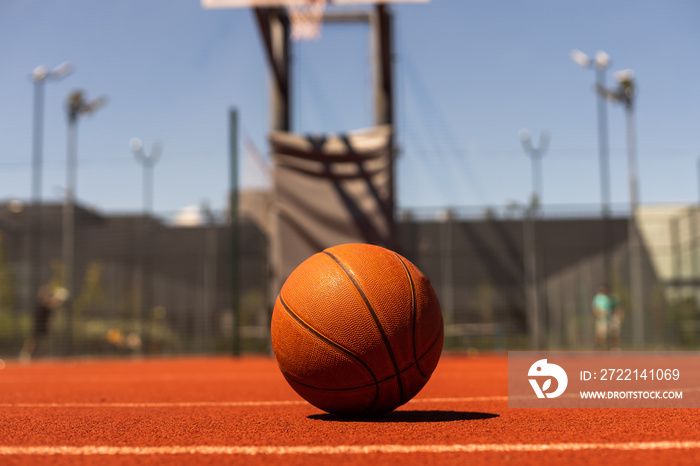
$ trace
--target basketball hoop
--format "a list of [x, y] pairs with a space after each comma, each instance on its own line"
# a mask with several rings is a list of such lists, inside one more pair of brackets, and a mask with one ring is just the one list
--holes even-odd
[[319, 39], [321, 35], [321, 28], [327, 0], [297, 0], [295, 1], [289, 1], [286, 6], [291, 25], [291, 38], [294, 40], [312, 40]]

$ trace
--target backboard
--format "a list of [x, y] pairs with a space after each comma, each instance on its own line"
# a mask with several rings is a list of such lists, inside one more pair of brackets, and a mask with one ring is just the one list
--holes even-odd
[[201, 0], [201, 4], [205, 9], [228, 8], [268, 7], [283, 6], [287, 6], [296, 4], [313, 3], [325, 3], [329, 5], [335, 5], [339, 6], [348, 5], [385, 3], [426, 3], [430, 0], [336, 0], [246, 0]]
[[[320, 37], [321, 27], [326, 6], [343, 6], [380, 3], [380, 0], [201, 0], [201, 5], [206, 9], [245, 8], [286, 7], [291, 25], [291, 39], [296, 40], [303, 40], [316, 39]], [[426, 3], [430, 0], [381, 0], [381, 3]]]

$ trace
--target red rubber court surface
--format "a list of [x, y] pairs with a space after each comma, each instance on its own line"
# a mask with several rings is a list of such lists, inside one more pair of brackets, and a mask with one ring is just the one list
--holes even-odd
[[666, 464], [700, 464], [700, 413], [693, 409], [508, 409], [507, 404], [507, 360], [505, 356], [456, 357], [443, 356], [431, 380], [416, 398], [393, 413], [377, 419], [351, 420], [327, 415], [300, 399], [288, 386], [271, 358], [193, 358], [123, 361], [40, 362], [22, 366], [10, 361], [0, 375], [0, 464], [130, 464], [442, 464], [477, 465], [494, 464]]

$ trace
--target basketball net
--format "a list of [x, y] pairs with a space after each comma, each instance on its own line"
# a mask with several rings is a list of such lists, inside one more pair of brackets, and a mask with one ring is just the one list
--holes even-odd
[[327, 0], [303, 0], [301, 1], [290, 1], [286, 6], [291, 25], [291, 38], [294, 40], [310, 40], [319, 39], [321, 35], [321, 28]]

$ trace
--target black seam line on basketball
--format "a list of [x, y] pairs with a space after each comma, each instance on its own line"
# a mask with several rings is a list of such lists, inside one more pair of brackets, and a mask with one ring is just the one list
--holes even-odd
[[342, 346], [328, 338], [312, 327], [300, 317], [294, 313], [284, 300], [280, 292], [279, 298], [280, 302], [287, 313], [303, 327], [322, 341], [337, 349], [359, 363], [369, 374], [373, 380], [373, 384], [366, 385], [368, 386], [375, 385], [375, 397], [368, 409], [374, 406], [379, 397], [379, 384], [376, 376], [367, 363], [364, 362], [361, 358]]
[[416, 366], [421, 375], [425, 377], [428, 376], [422, 370], [418, 362], [416, 339], [417, 313], [417, 305], [415, 284], [412, 276], [407, 266], [403, 260], [398, 254], [394, 253], [395, 256], [401, 264], [406, 274], [411, 287], [412, 307], [412, 334], [413, 356]]
[[[280, 370], [286, 378], [296, 383], [312, 389], [331, 392], [336, 391], [345, 391], [356, 390], [373, 386], [374, 383], [359, 386], [338, 388], [331, 388], [319, 387], [302, 382], [289, 374], [280, 367]], [[431, 351], [439, 339], [440, 334], [439, 332], [429, 347], [418, 359], [420, 361]], [[385, 382], [389, 381], [396, 377], [396, 375], [391, 375], [391, 376], [378, 380], [376, 385], [380, 385]], [[400, 371], [400, 375], [404, 374], [417, 364], [417, 361], [416, 361]], [[423, 374], [421, 371], [421, 375], [426, 378], [429, 378], [431, 374]]]
[[365, 303], [366, 306], [374, 320], [378, 330], [382, 338], [389, 355], [397, 377], [397, 382], [399, 390], [399, 398], [403, 405], [404, 395], [404, 387], [400, 375], [400, 370], [388, 338], [372, 306], [364, 292], [350, 272], [336, 256], [326, 250], [322, 252], [332, 258], [349, 278]]
[[[305, 387], [317, 390], [324, 391], [334, 392], [335, 391], [346, 391], [357, 390], [370, 387], [377, 386], [383, 382], [389, 379], [380, 380], [376, 383], [371, 383], [364, 385], [350, 387], [334, 388], [323, 387], [319, 387], [303, 382], [299, 380], [282, 369], [280, 369], [284, 376], [288, 379], [296, 383]], [[368, 409], [372, 407], [376, 401], [375, 399], [372, 404]]]

